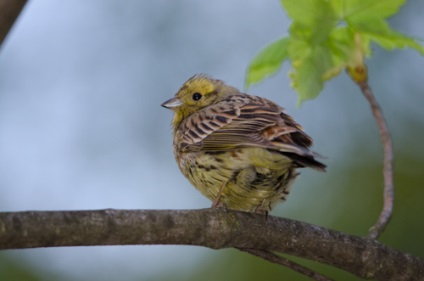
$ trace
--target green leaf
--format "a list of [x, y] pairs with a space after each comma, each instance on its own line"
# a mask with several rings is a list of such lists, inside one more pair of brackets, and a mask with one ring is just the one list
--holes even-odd
[[323, 83], [320, 71], [315, 67], [314, 56], [308, 56], [296, 70], [291, 73], [291, 75], [293, 82], [293, 86], [298, 92], [298, 107], [306, 100], [315, 98], [323, 88]]
[[349, 65], [349, 61], [355, 51], [354, 34], [350, 28], [346, 27], [340, 27], [342, 28], [333, 29], [329, 36], [328, 47], [330, 50], [332, 61], [332, 66], [324, 73], [323, 78], [324, 80], [328, 80], [336, 76], [348, 65]]
[[394, 32], [396, 31], [391, 31], [390, 34], [379, 35], [369, 36], [370, 40], [374, 41], [384, 48], [388, 50], [392, 50], [398, 48], [411, 48], [421, 53], [421, 55], [424, 55], [424, 47], [421, 45], [413, 38], [408, 37], [400, 33]]
[[287, 47], [290, 40], [289, 38], [283, 38], [271, 43], [267, 46], [257, 54], [248, 67], [246, 77], [245, 88], [247, 89], [252, 85], [260, 82], [265, 78], [274, 74], [281, 68], [282, 64], [287, 58]]
[[352, 26], [366, 38], [377, 43], [382, 47], [388, 50], [392, 50], [396, 48], [405, 48], [409, 47], [414, 49], [424, 55], [424, 47], [418, 43], [415, 39], [402, 34], [395, 31], [391, 29], [385, 21], [370, 21], [366, 23], [358, 23]]
[[294, 21], [306, 26], [312, 27], [318, 22], [332, 21], [336, 19], [334, 14], [333, 9], [329, 1], [323, 0], [281, 0], [281, 3], [290, 18]]
[[306, 100], [315, 98], [323, 88], [324, 78], [323, 74], [327, 72], [332, 66], [332, 61], [331, 54], [328, 48], [324, 46], [316, 46], [313, 48], [302, 48], [302, 43], [297, 43], [293, 48], [299, 47], [303, 50], [297, 50], [296, 56], [300, 58], [302, 51], [304, 56], [293, 64], [293, 70], [290, 75], [293, 82], [292, 86], [295, 88], [299, 95], [298, 104], [299, 105]]
[[293, 23], [290, 28], [290, 33], [292, 37], [309, 41], [312, 43], [320, 43], [326, 40], [326, 38], [338, 20], [329, 2], [324, 0], [299, 0], [295, 1], [291, 0], [281, 0], [281, 3], [287, 12], [288, 16], [293, 19]]
[[[407, 0], [343, 0], [341, 8], [341, 13], [346, 21], [353, 24], [358, 22], [365, 23], [370, 20], [374, 21], [377, 19], [383, 20], [397, 13], [399, 9]], [[341, 2], [339, 0], [335, 2]]]

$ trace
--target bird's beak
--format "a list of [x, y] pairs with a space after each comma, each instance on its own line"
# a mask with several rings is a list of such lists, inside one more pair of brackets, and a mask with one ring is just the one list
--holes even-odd
[[172, 109], [176, 107], [181, 106], [183, 103], [180, 99], [176, 98], [172, 98], [168, 100], [161, 104], [161, 106], [168, 109]]

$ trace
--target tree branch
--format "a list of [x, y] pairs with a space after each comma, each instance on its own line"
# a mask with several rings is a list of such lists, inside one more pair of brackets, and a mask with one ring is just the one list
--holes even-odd
[[263, 215], [220, 209], [183, 210], [118, 210], [108, 209], [92, 211], [37, 211], [0, 213], [0, 249], [11, 249], [45, 247], [111, 245], [145, 245], [158, 244], [195, 245], [218, 249], [232, 247], [280, 252], [328, 264], [350, 272], [362, 278], [374, 278], [378, 280], [417, 280], [424, 277], [424, 260], [388, 247], [375, 240], [350, 235], [297, 221], [270, 216], [266, 219]]
[[333, 281], [330, 278], [312, 270], [299, 264], [289, 260], [272, 252], [264, 250], [248, 249], [239, 249], [239, 250], [261, 258], [271, 262], [277, 264], [284, 266], [299, 273], [309, 277], [314, 280], [319, 281]]
[[2, 45], [3, 41], [13, 25], [13, 24], [17, 18], [24, 6], [27, 1], [25, 0], [0, 0], [0, 46]]

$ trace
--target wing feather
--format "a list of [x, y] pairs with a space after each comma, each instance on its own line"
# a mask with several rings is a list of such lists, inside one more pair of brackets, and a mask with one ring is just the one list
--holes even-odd
[[287, 155], [302, 166], [309, 166], [319, 169], [324, 169], [324, 165], [314, 159], [315, 154], [308, 149], [312, 144], [312, 140], [290, 116], [284, 113], [282, 108], [269, 100], [259, 97], [241, 94], [233, 95], [222, 101], [193, 114], [182, 124], [179, 149], [183, 152], [198, 151], [215, 152], [231, 150], [235, 148], [248, 147], [262, 147], [271, 150], [277, 151]]

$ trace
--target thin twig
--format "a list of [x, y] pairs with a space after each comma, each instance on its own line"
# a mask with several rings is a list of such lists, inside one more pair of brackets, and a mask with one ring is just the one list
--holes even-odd
[[264, 250], [250, 249], [246, 249], [238, 248], [239, 251], [245, 252], [264, 259], [273, 263], [277, 264], [282, 265], [292, 270], [309, 277], [314, 280], [319, 281], [334, 281], [326, 276], [312, 270], [299, 264], [289, 260], [270, 251]]
[[382, 111], [373, 94], [373, 93], [366, 80], [357, 83], [366, 98], [370, 104], [372, 111], [377, 123], [384, 152], [384, 166], [383, 170], [384, 180], [384, 205], [377, 222], [370, 228], [368, 236], [373, 239], [377, 239], [385, 229], [391, 218], [393, 209], [394, 195], [393, 163], [394, 161], [393, 145], [389, 130]]

